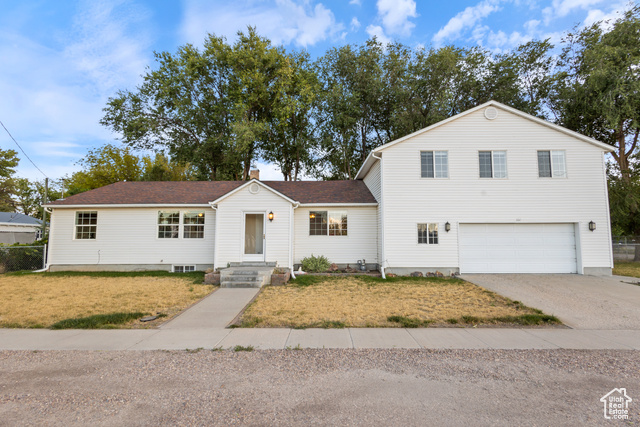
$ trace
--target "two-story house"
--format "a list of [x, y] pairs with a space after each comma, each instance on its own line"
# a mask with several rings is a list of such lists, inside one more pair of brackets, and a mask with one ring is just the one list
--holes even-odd
[[49, 268], [53, 270], [77, 269], [108, 270], [162, 269], [182, 271], [222, 268], [233, 262], [254, 261], [270, 262], [294, 269], [306, 255], [324, 255], [337, 264], [356, 264], [359, 260], [388, 272], [405, 275], [414, 271], [452, 273], [556, 273], [611, 274], [612, 260], [605, 157], [612, 147], [501, 104], [492, 101], [372, 150], [354, 180], [314, 182], [249, 181], [199, 182], [121, 182], [47, 204], [51, 217]]

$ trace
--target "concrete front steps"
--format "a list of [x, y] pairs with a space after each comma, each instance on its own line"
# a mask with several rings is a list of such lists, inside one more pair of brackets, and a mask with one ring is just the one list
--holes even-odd
[[230, 263], [230, 267], [220, 271], [221, 274], [220, 279], [222, 288], [259, 288], [266, 284], [271, 284], [271, 275], [275, 267], [275, 263], [259, 262], [244, 262], [240, 263]]

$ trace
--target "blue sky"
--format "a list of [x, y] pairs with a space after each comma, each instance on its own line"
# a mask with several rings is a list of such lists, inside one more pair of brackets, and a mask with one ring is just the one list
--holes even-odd
[[[290, 0], [261, 1], [256, 0], [215, 1], [195, 0], [55, 0], [4, 2], [0, 22], [0, 119], [39, 167], [51, 178], [59, 178], [78, 169], [76, 162], [91, 148], [115, 141], [115, 136], [98, 124], [107, 99], [121, 89], [132, 89], [138, 84], [146, 66], [153, 65], [153, 51], [175, 51], [178, 46], [189, 42], [199, 47], [207, 33], [223, 35], [233, 42], [236, 32], [256, 25], [260, 34], [289, 49], [307, 49], [315, 59], [332, 46], [363, 42], [375, 34], [381, 41], [396, 40], [412, 47], [453, 45], [464, 46], [480, 45], [495, 52], [505, 51], [531, 39], [549, 38], [557, 44], [566, 30], [601, 20], [614, 18], [631, 3], [626, 0], [558, 0], [546, 1], [524, 0], [441, 1], [399, 0], [346, 0], [342, 1]], [[19, 153], [21, 159], [17, 175], [40, 180], [42, 175]], [[279, 172], [270, 165], [259, 165], [262, 179], [281, 179]], [[0, 147], [16, 149], [12, 140], [0, 128]]]

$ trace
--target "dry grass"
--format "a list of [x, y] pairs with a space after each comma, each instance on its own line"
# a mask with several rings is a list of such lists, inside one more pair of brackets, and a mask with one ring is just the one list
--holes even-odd
[[[169, 318], [213, 290], [211, 286], [194, 284], [193, 279], [174, 277], [110, 277], [25, 275], [0, 277], [0, 327], [48, 327], [59, 320], [120, 312], [166, 313]], [[133, 322], [122, 327], [148, 327], [148, 324], [142, 325], [138, 322]]]
[[626, 261], [615, 261], [614, 264], [613, 274], [616, 275], [626, 276], [633, 277], [640, 277], [640, 262]]
[[384, 280], [358, 277], [343, 278], [313, 278], [313, 283], [295, 283], [280, 287], [265, 287], [253, 304], [248, 307], [240, 321], [241, 326], [250, 327], [397, 327], [403, 324], [387, 320], [392, 316], [398, 316], [416, 321], [422, 325], [429, 323], [444, 325], [460, 323], [487, 323], [498, 324], [511, 322], [496, 320], [500, 318], [528, 315], [538, 316], [542, 314], [539, 310], [531, 309], [472, 284], [458, 279], [402, 278]]

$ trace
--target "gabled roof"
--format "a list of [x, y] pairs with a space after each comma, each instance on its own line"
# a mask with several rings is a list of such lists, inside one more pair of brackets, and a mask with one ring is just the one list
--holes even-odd
[[482, 109], [491, 106], [497, 107], [526, 119], [550, 128], [594, 145], [606, 151], [613, 151], [614, 147], [563, 127], [531, 115], [493, 100], [485, 103], [446, 119], [427, 127], [378, 147], [372, 150], [367, 157], [356, 175], [356, 179], [363, 179], [366, 174], [371, 167], [378, 159], [372, 153], [377, 153], [413, 137], [429, 131]]
[[[247, 181], [163, 181], [159, 182], [120, 182], [82, 193], [49, 203], [47, 207], [97, 206], [142, 205], [183, 205], [187, 206], [200, 205], [205, 206], [242, 186], [247, 184]], [[264, 185], [294, 201], [304, 204], [377, 204], [376, 200], [362, 181], [346, 180], [342, 181], [259, 181]]]
[[0, 223], [6, 223], [18, 225], [27, 225], [40, 226], [42, 223], [42, 221], [38, 219], [32, 217], [21, 213], [11, 212], [0, 212]]

